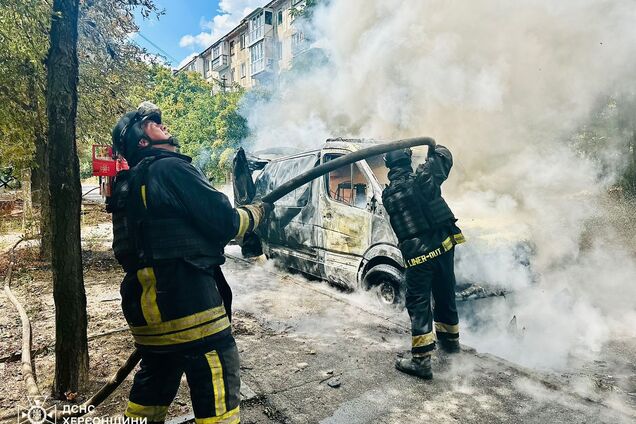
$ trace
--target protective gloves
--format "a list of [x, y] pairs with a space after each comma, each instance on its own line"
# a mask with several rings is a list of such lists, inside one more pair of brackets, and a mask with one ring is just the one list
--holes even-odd
[[273, 204], [258, 201], [250, 204], [241, 206], [236, 209], [239, 214], [240, 220], [239, 230], [237, 236], [242, 237], [245, 233], [250, 232], [257, 228], [269, 214], [273, 209]]

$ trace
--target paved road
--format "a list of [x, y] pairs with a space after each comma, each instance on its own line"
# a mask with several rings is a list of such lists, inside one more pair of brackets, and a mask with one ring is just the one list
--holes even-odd
[[[569, 386], [563, 377], [534, 372], [486, 354], [466, 352], [450, 359], [443, 356], [434, 356], [435, 379], [429, 383], [399, 373], [392, 367], [396, 352], [408, 350], [409, 337], [406, 313], [400, 313], [381, 308], [371, 295], [359, 293], [345, 294], [331, 289], [321, 282], [312, 282], [276, 269], [271, 262], [250, 263], [230, 258], [223, 268], [235, 294], [235, 313], [234, 327], [242, 357], [242, 378], [259, 397], [258, 408], [245, 403], [243, 422], [326, 423], [408, 423], [435, 422], [490, 423], [494, 422], [563, 423], [600, 422], [612, 423], [633, 422], [636, 417], [634, 404], [610, 390], [590, 393]], [[632, 346], [627, 353], [633, 362], [636, 352]], [[229, 254], [238, 255], [237, 248], [230, 248]]]

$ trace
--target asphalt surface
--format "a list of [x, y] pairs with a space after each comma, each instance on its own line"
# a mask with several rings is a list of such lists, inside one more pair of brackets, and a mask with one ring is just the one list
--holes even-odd
[[[224, 267], [226, 277], [234, 290], [235, 319], [234, 330], [241, 354], [243, 382], [255, 393], [255, 401], [244, 402], [242, 422], [323, 423], [417, 423], [421, 422], [502, 423], [630, 423], [636, 420], [636, 410], [624, 393], [619, 397], [614, 386], [590, 393], [573, 387], [564, 376], [536, 372], [484, 353], [479, 353], [467, 347], [461, 354], [450, 357], [436, 354], [433, 359], [435, 378], [431, 381], [424, 381], [399, 373], [393, 365], [397, 353], [409, 350], [408, 314], [380, 305], [372, 293], [341, 293], [321, 282], [311, 281], [276, 268], [271, 261], [247, 262], [239, 258], [238, 248], [232, 246], [228, 252], [231, 256]], [[634, 361], [635, 350], [632, 345], [619, 357]]]

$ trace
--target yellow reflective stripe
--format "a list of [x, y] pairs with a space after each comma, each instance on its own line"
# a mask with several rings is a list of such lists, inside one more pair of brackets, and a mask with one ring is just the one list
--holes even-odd
[[442, 247], [445, 252], [450, 250], [453, 246], [453, 242], [449, 236], [448, 238], [443, 241], [442, 243]]
[[459, 332], [459, 325], [457, 324], [455, 325], [447, 324], [439, 322], [435, 322], [434, 324], [436, 332], [441, 332], [454, 334], [458, 334]]
[[156, 291], [156, 278], [152, 267], [146, 267], [148, 268], [143, 268], [137, 271], [137, 277], [142, 287], [142, 291], [140, 300], [143, 316], [148, 324], [157, 324], [161, 322], [161, 316], [156, 299], [157, 294]]
[[141, 188], [141, 195], [143, 203], [145, 208], [147, 208], [146, 190], [146, 186], [144, 185], [142, 185]]
[[412, 347], [415, 348], [420, 347], [427, 346], [434, 343], [435, 341], [435, 337], [432, 331], [423, 335], [419, 335], [415, 336], [412, 337]]
[[453, 235], [453, 237], [455, 244], [460, 244], [465, 242], [466, 240], [463, 234], [462, 233], [458, 233], [458, 234]]
[[462, 233], [459, 233], [448, 237], [442, 241], [441, 246], [422, 255], [406, 260], [406, 264], [407, 268], [421, 264], [442, 254], [449, 251], [457, 244], [464, 243], [465, 239]]
[[250, 219], [249, 213], [245, 210], [241, 208], [237, 208], [236, 211], [238, 212], [239, 218], [239, 229], [235, 237], [242, 237], [246, 232], [249, 227]]
[[223, 368], [218, 355], [217, 351], [212, 351], [205, 354], [211, 371], [215, 403], [215, 413], [217, 416], [221, 416], [227, 412], [227, 409], [225, 401], [225, 391], [223, 375]]
[[129, 401], [124, 415], [127, 417], [136, 418], [147, 418], [147, 421], [152, 422], [161, 422], [165, 420], [168, 408], [168, 406], [146, 406], [137, 404], [133, 402]]
[[186, 330], [170, 334], [158, 335], [138, 335], [133, 333], [133, 336], [136, 342], [141, 345], [162, 346], [184, 343], [200, 339], [220, 332], [230, 327], [230, 323], [226, 315], [213, 322]]
[[134, 327], [130, 326], [131, 332], [135, 335], [159, 335], [171, 332], [185, 330], [213, 320], [225, 314], [226, 311], [224, 306], [220, 306], [184, 317], [168, 321], [162, 322], [158, 324]]
[[235, 424], [240, 422], [240, 406], [233, 409], [220, 416], [204, 418], [195, 418], [195, 424]]

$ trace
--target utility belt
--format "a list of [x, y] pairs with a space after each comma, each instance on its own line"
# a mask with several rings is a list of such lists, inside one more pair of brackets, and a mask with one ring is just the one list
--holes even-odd
[[443, 254], [453, 249], [454, 246], [465, 242], [465, 239], [462, 233], [457, 233], [459, 234], [452, 235], [443, 240], [441, 244], [438, 248], [430, 250], [426, 253], [409, 259], [405, 259], [406, 268], [409, 268], [426, 263], [426, 262]]

